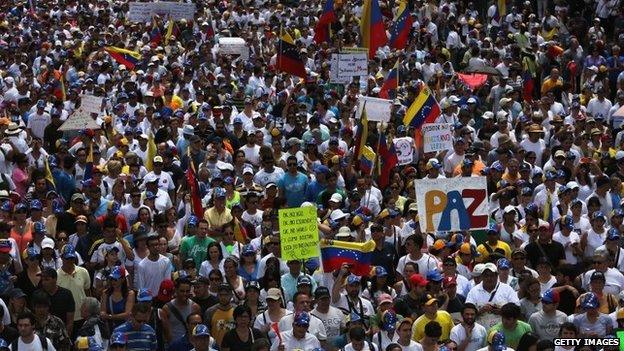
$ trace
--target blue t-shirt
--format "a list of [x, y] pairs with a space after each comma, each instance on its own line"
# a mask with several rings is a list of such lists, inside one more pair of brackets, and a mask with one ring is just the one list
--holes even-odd
[[278, 186], [284, 193], [288, 207], [299, 207], [305, 200], [305, 195], [308, 182], [308, 178], [304, 175], [299, 172], [294, 176], [287, 172], [278, 182]]
[[327, 188], [327, 184], [322, 184], [315, 180], [311, 182], [307, 185], [305, 196], [306, 201], [312, 202], [316, 202], [318, 196], [321, 192]]
[[157, 341], [155, 332], [153, 328], [147, 324], [142, 325], [139, 331], [133, 330], [132, 323], [128, 321], [118, 327], [113, 331], [124, 333], [127, 338], [127, 350], [140, 351], [157, 350]]

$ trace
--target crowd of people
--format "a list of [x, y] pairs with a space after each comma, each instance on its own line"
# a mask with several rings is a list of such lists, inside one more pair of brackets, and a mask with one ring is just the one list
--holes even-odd
[[[184, 350], [511, 351], [618, 350], [618, 346], [555, 346], [555, 338], [613, 338], [624, 325], [624, 83], [624, 8], [619, 0], [458, 1], [452, 0], [336, 0], [332, 1], [196, 0], [193, 18], [176, 19], [159, 13], [143, 23], [130, 21], [127, 0], [0, 1], [0, 298], [0, 350]], [[484, 176], [487, 182], [489, 223], [485, 231], [424, 232], [415, 191], [416, 180]], [[279, 209], [310, 206], [317, 209], [319, 238], [374, 243], [370, 273], [356, 276], [352, 263], [325, 273], [321, 257], [302, 260], [281, 259]], [[407, 7], [413, 21], [404, 49], [382, 44], [369, 59], [368, 74], [341, 85], [332, 81], [332, 54], [362, 43], [363, 5], [377, 1], [389, 38], [400, 8]], [[435, 97], [441, 111], [435, 122], [453, 126], [452, 149], [425, 153], [416, 127], [402, 123], [411, 105], [425, 88]], [[414, 145], [413, 161], [390, 169], [387, 185], [380, 182], [378, 165], [368, 172], [354, 153], [358, 139], [377, 151], [381, 134], [387, 141], [408, 136]], [[357, 111], [358, 98], [389, 93], [393, 108], [388, 123], [369, 121], [364, 136]], [[285, 73], [276, 66], [277, 42], [287, 32], [305, 68], [305, 78]], [[250, 57], [224, 52], [220, 38], [243, 38]], [[332, 10], [327, 40], [315, 38], [320, 17]], [[81, 103], [87, 97], [103, 98], [99, 113], [84, 114]], [[86, 128], [64, 128], [65, 122], [81, 118]], [[390, 89], [383, 86], [394, 68], [398, 84]]]

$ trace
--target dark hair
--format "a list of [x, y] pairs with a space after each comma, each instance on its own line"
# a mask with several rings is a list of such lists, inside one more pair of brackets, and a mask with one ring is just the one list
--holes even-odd
[[7, 233], [11, 231], [11, 227], [12, 228], [10, 224], [6, 222], [0, 222], [0, 232], [7, 232]]
[[405, 241], [412, 240], [417, 248], [420, 249], [422, 246], [424, 241], [422, 236], [417, 234], [412, 234], [405, 239]]
[[135, 303], [132, 309], [132, 314], [143, 313], [148, 313], [150, 310], [151, 306], [151, 302], [138, 302], [136, 303]]
[[115, 228], [117, 227], [117, 223], [114, 217], [106, 217], [102, 225], [103, 230], [105, 228]]
[[475, 304], [471, 303], [465, 303], [462, 309], [462, 314], [468, 309], [473, 309], [476, 313], [478, 310]]
[[398, 347], [398, 350], [402, 350], [402, 347], [397, 343], [390, 343], [385, 349], [385, 351], [392, 351], [397, 349]]
[[233, 318], [235, 319], [241, 316], [246, 313], [251, 317], [251, 310], [247, 305], [243, 304], [244, 305], [239, 305], [236, 307], [235, 308], [233, 312]]
[[222, 260], [223, 258], [223, 254], [222, 249], [220, 243], [213, 241], [207, 246], [206, 251], [206, 256], [207, 254], [206, 260], [208, 260], [210, 259], [209, 252], [210, 248], [213, 247], [217, 247], [219, 254], [219, 260]]
[[223, 279], [223, 272], [222, 274], [221, 270], [218, 269], [214, 269], [209, 272], [208, 276], [215, 274], [219, 276], [219, 278]]
[[174, 285], [176, 289], [179, 288], [180, 285], [185, 284], [192, 285], [191, 280], [186, 277], [179, 277], [179, 278], [175, 280]]
[[51, 304], [50, 298], [48, 294], [42, 291], [35, 291], [32, 296], [31, 302], [31, 306], [34, 308], [36, 306], [45, 306], [49, 307]]
[[301, 292], [300, 291], [296, 292], [293, 296], [293, 300], [292, 298], [293, 303], [296, 303], [298, 297], [302, 295], [310, 296], [311, 295], [305, 292]]
[[500, 314], [502, 318], [510, 318], [519, 319], [521, 316], [521, 310], [519, 306], [514, 303], [508, 303], [504, 305], [503, 305], [500, 310]]
[[57, 279], [58, 275], [57, 271], [54, 269], [50, 267], [47, 267], [43, 269], [41, 273], [41, 277], [46, 277], [50, 278]]
[[366, 332], [364, 328], [360, 326], [356, 326], [356, 327], [350, 329], [349, 332], [349, 337], [351, 340], [362, 341], [364, 340], [366, 336]]
[[516, 351], [528, 351], [532, 346], [536, 345], [540, 338], [538, 335], [532, 332], [526, 332], [526, 333], [522, 335], [518, 344]]
[[440, 338], [442, 334], [442, 328], [440, 324], [436, 321], [430, 321], [432, 322], [428, 322], [425, 326], [424, 332], [425, 336], [429, 337]]
[[30, 323], [34, 326], [36, 322], [36, 318], [34, 314], [31, 312], [23, 312], [19, 313], [16, 319], [18, 321], [24, 319], [29, 319]]
[[560, 336], [563, 330], [567, 330], [572, 331], [576, 334], [574, 335], [578, 335], [578, 329], [575, 324], [574, 324], [571, 322], [565, 322], [561, 324], [558, 335]]
[[269, 340], [265, 338], [261, 338], [256, 340], [255, 341], [251, 347], [251, 351], [255, 351], [260, 350], [265, 348], [269, 348], [271, 346]]
[[187, 324], [188, 325], [190, 321], [190, 317], [191, 318], [194, 316], [199, 316], [201, 321], [203, 322], [203, 317], [201, 313], [193, 312], [191, 312], [186, 318], [185, 320]]

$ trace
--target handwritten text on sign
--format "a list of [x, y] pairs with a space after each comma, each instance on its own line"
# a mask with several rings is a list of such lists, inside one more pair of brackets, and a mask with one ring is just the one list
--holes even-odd
[[421, 230], [429, 233], [438, 231], [443, 232], [482, 229], [487, 227], [488, 221], [488, 215], [487, 210], [488, 206], [487, 187], [486, 177], [460, 177], [456, 178], [426, 179], [414, 180]]
[[282, 260], [305, 259], [315, 257], [319, 257], [319, 242], [316, 207], [302, 207], [300, 208], [280, 209], [278, 213], [280, 230], [281, 256]]
[[154, 16], [157, 15], [165, 19], [169, 17], [175, 21], [178, 21], [182, 19], [192, 20], [196, 11], [196, 7], [193, 3], [171, 2], [130, 2], [129, 7], [128, 20], [132, 22], [148, 22], [152, 21]]
[[333, 54], [332, 57], [336, 59], [333, 62], [337, 63], [336, 67], [331, 67], [335, 72], [337, 77], [343, 78], [345, 77], [364, 76], [368, 75], [368, 58], [366, 53], [343, 53], [339, 54]]
[[425, 153], [429, 152], [433, 152], [445, 150], [451, 150], [453, 145], [452, 140], [452, 133], [450, 124], [444, 123], [440, 123], [436, 124], [424, 124], [422, 128], [424, 151]]

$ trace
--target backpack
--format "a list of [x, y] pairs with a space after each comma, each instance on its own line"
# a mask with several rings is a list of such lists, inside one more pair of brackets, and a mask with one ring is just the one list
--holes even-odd
[[[49, 350], [48, 349], [48, 347], [47, 338], [43, 337], [36, 333], [35, 334], [35, 335], [39, 340], [42, 346], [42, 350], [45, 351]], [[19, 337], [12, 342], [10, 346], [10, 350], [15, 351], [19, 350], [18, 349], [18, 347]]]

